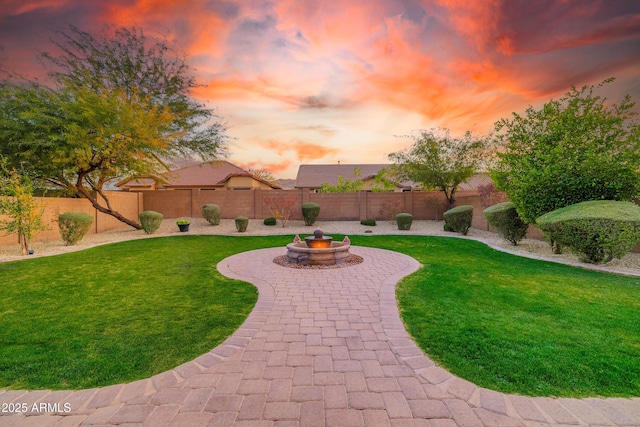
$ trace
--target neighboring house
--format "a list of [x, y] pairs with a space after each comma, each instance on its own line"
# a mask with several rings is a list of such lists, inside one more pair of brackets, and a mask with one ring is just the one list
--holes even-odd
[[[320, 164], [316, 165], [300, 165], [295, 185], [295, 188], [303, 189], [307, 188], [313, 191], [318, 191], [324, 182], [334, 185], [338, 182], [338, 177], [341, 176], [345, 179], [352, 180], [362, 179], [364, 182], [363, 190], [369, 191], [374, 183], [375, 176], [383, 169], [391, 167], [391, 164]], [[459, 185], [458, 190], [465, 191], [477, 191], [479, 186], [488, 184], [493, 182], [486, 172], [480, 172], [471, 178], [465, 183]], [[405, 191], [415, 191], [421, 189], [421, 184], [407, 181], [402, 183], [395, 183], [394, 191], [398, 192]], [[359, 171], [359, 175], [355, 174]]]
[[173, 170], [157, 177], [136, 177], [123, 180], [115, 185], [123, 191], [175, 190], [184, 189], [228, 190], [281, 189], [277, 184], [266, 181], [227, 161], [218, 160], [189, 166]]
[[[312, 191], [318, 191], [324, 182], [335, 186], [338, 182], [338, 177], [342, 176], [346, 180], [361, 180], [364, 182], [363, 191], [370, 191], [371, 187], [375, 184], [375, 178], [382, 169], [389, 168], [391, 164], [309, 164], [305, 165], [300, 165], [296, 179], [295, 188], [302, 189], [309, 189]], [[414, 183], [408, 182], [394, 184], [393, 192], [412, 191], [415, 187]]]

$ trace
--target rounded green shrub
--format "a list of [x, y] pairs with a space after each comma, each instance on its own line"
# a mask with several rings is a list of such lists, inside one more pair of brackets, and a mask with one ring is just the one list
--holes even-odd
[[314, 224], [319, 214], [320, 210], [320, 204], [313, 202], [307, 202], [302, 205], [302, 214], [304, 219], [305, 225], [310, 226]]
[[268, 217], [263, 220], [264, 225], [271, 226], [275, 226], [277, 223], [277, 219], [274, 217]]
[[449, 223], [453, 230], [454, 231], [466, 235], [472, 223], [473, 211], [473, 206], [469, 205], [461, 205], [444, 212], [443, 216], [446, 222]]
[[444, 231], [450, 232], [454, 232], [455, 231], [451, 225], [447, 222], [445, 222], [443, 227]]
[[615, 258], [621, 258], [633, 248], [640, 240], [640, 206], [630, 202], [601, 200], [582, 202], [552, 211], [539, 217], [536, 223], [549, 239], [569, 248], [582, 255], [583, 261], [593, 263], [607, 262]]
[[163, 215], [155, 211], [149, 211], [145, 211], [139, 214], [139, 220], [142, 227], [146, 234], [151, 234], [158, 230], [163, 220]]
[[235, 218], [235, 225], [238, 232], [245, 232], [248, 226], [248, 221], [249, 221], [247, 217], [242, 216], [240, 217]]
[[489, 224], [497, 230], [498, 234], [515, 246], [525, 237], [528, 226], [519, 216], [512, 202], [504, 202], [486, 208], [483, 213]]
[[202, 215], [210, 224], [215, 226], [220, 224], [220, 207], [216, 204], [206, 204], [202, 206]]
[[370, 226], [376, 226], [376, 222], [375, 219], [364, 219], [366, 220], [361, 220], [360, 223], [361, 225]]
[[60, 234], [66, 245], [73, 245], [82, 239], [88, 231], [93, 222], [93, 216], [82, 212], [66, 212], [58, 216], [58, 223]]
[[396, 215], [396, 220], [397, 226], [399, 230], [410, 230], [412, 223], [413, 217], [411, 214], [407, 213], [400, 213]]

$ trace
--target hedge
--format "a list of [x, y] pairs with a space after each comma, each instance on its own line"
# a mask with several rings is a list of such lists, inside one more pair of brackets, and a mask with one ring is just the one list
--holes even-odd
[[537, 225], [551, 241], [570, 248], [581, 255], [583, 261], [593, 263], [608, 262], [615, 258], [621, 258], [633, 248], [640, 240], [640, 207], [632, 202], [614, 201], [587, 201], [561, 208], [540, 216], [536, 221]]

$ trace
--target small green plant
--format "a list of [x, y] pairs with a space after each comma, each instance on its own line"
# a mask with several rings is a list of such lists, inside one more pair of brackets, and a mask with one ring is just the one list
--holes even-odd
[[320, 210], [320, 204], [313, 202], [307, 202], [302, 205], [302, 212], [305, 224], [305, 225], [310, 226], [314, 224], [319, 214]]
[[158, 230], [163, 220], [163, 215], [155, 211], [149, 211], [145, 211], [139, 214], [139, 220], [142, 227], [146, 234], [151, 234]]
[[202, 206], [202, 215], [210, 224], [214, 226], [219, 225], [221, 216], [220, 209], [217, 204], [206, 204]]
[[249, 221], [247, 217], [242, 216], [240, 217], [235, 218], [235, 225], [238, 232], [245, 232], [248, 226], [248, 221]]
[[190, 221], [185, 219], [180, 219], [176, 221], [176, 224], [179, 225], [186, 225], [190, 224]]
[[277, 219], [274, 217], [268, 217], [263, 220], [264, 225], [271, 226], [275, 226], [277, 223]]
[[93, 216], [83, 212], [66, 212], [58, 216], [58, 223], [60, 234], [66, 245], [73, 245], [82, 239], [88, 231], [93, 222]]
[[455, 232], [455, 231], [450, 223], [446, 222], [445, 222], [443, 227], [444, 231], [451, 232]]
[[496, 204], [485, 209], [483, 213], [489, 224], [497, 230], [498, 234], [514, 245], [514, 246], [525, 237], [529, 225], [522, 221], [517, 212], [512, 202], [505, 202]]
[[472, 223], [473, 209], [472, 205], [462, 205], [451, 209], [447, 211], [443, 214], [445, 221], [452, 227], [453, 231], [466, 235]]
[[376, 226], [376, 222], [375, 219], [364, 219], [366, 220], [361, 220], [360, 223], [361, 225], [370, 226]]
[[396, 215], [396, 220], [397, 226], [399, 230], [410, 230], [412, 223], [413, 217], [411, 214], [407, 213], [400, 213]]
[[582, 260], [591, 263], [608, 262], [615, 258], [621, 258], [633, 248], [640, 240], [640, 207], [632, 202], [596, 200], [579, 203], [555, 210], [539, 217], [536, 224], [550, 240], [564, 246], [568, 247], [582, 255]]

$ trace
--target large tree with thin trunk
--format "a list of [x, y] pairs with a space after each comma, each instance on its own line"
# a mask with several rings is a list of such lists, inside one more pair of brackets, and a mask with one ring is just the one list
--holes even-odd
[[197, 102], [189, 94], [197, 84], [185, 59], [173, 53], [166, 41], [147, 37], [138, 29], [118, 29], [98, 39], [91, 34], [74, 27], [56, 34], [52, 41], [58, 53], [44, 53], [40, 56], [50, 67], [51, 86], [33, 82], [3, 82], [0, 86], [0, 152], [13, 167], [50, 186], [56, 186], [75, 196], [87, 198], [98, 211], [111, 215], [136, 228], [141, 228], [137, 222], [113, 210], [103, 187], [110, 181], [129, 176], [159, 174], [167, 170], [161, 159], [171, 157], [197, 157], [205, 161], [224, 155], [227, 138], [224, 125], [212, 110]]
[[408, 149], [388, 154], [389, 159], [395, 163], [394, 170], [398, 177], [421, 183], [424, 189], [435, 189], [444, 192], [450, 208], [454, 206], [456, 193], [460, 184], [464, 183], [476, 174], [487, 159], [490, 140], [486, 137], [475, 137], [468, 130], [463, 137], [452, 137], [448, 129], [428, 129], [408, 136], [415, 141]]

